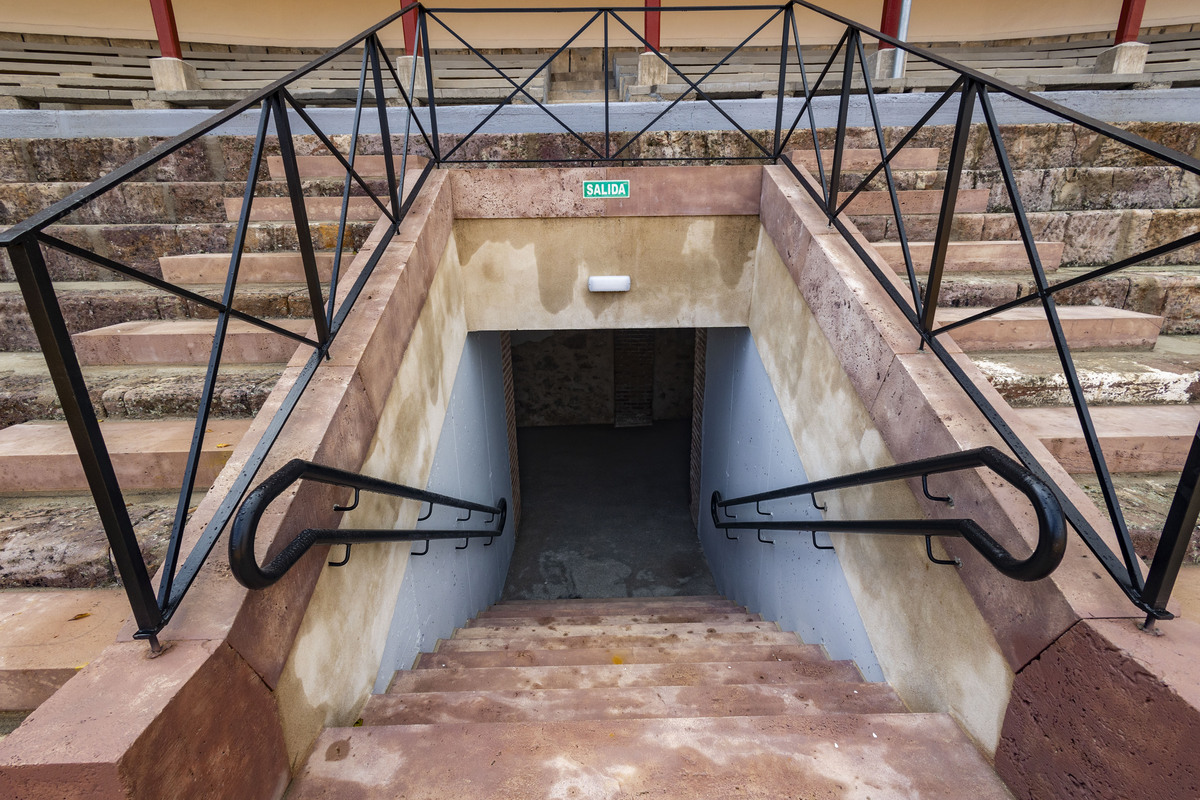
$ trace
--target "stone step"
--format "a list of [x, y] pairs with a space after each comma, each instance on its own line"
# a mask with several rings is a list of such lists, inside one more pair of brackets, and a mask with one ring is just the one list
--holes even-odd
[[709, 610], [721, 613], [740, 613], [746, 610], [719, 596], [694, 596], [682, 595], [662, 597], [590, 598], [547, 600], [508, 600], [495, 604], [479, 614], [480, 619], [495, 616], [511, 617], [516, 616], [536, 617], [543, 616], [571, 616], [586, 615], [674, 613], [683, 607], [689, 611]]
[[669, 613], [634, 615], [611, 615], [549, 616], [532, 619], [528, 617], [483, 617], [470, 620], [466, 623], [465, 628], [487, 627], [494, 629], [513, 629], [531, 625], [560, 626], [592, 625], [609, 626], [698, 622], [703, 621], [713, 623], [751, 622], [761, 622], [761, 616], [757, 614], [723, 613], [715, 613], [707, 611], [698, 611], [690, 613]]
[[571, 689], [664, 686], [710, 686], [744, 684], [778, 685], [820, 681], [850, 682], [861, 681], [861, 675], [852, 661], [778, 661], [648, 664], [604, 664], [573, 666], [419, 669], [397, 671], [387, 692], [396, 693], [548, 689]]
[[[1156, 472], [1181, 472], [1189, 448], [1200, 424], [1200, 404], [1167, 406], [1108, 406], [1092, 409], [1091, 414], [1109, 470], [1115, 473]], [[1074, 408], [1020, 408], [1017, 413], [1068, 472], [1079, 474], [1094, 471]]]
[[[224, 284], [228, 271], [231, 257], [231, 253], [198, 253], [159, 257], [163, 279], [181, 285], [210, 284]], [[246, 283], [303, 283], [306, 279], [300, 252], [276, 252], [272, 253], [244, 253], [239, 264], [238, 281], [239, 288]], [[318, 276], [322, 282], [329, 282], [335, 254], [331, 252], [320, 252], [315, 254]], [[342, 257], [342, 271], [346, 270], [355, 255], [347, 250]]]
[[[1010, 800], [1011, 795], [954, 721], [945, 714], [777, 716], [530, 723], [486, 723], [325, 729], [289, 790], [289, 800], [339, 796], [365, 799], [403, 797], [466, 797], [488, 800], [563, 796], [691, 798], [739, 797], [778, 798], [799, 796], [960, 798]], [[396, 766], [401, 753], [405, 765], [421, 765], [420, 769]]]
[[[237, 222], [218, 222], [179, 224], [102, 224], [51, 227], [50, 233], [79, 246], [151, 275], [160, 276], [159, 258], [164, 255], [231, 252], [235, 241]], [[253, 222], [248, 226], [246, 250], [250, 252], [296, 252], [299, 246], [295, 226], [290, 220], [283, 222]], [[90, 262], [66, 255], [48, 247], [43, 250], [51, 277], [57, 281], [115, 280], [114, 274]], [[320, 252], [334, 249], [338, 241], [338, 221], [312, 220], [310, 226], [314, 247]], [[348, 221], [342, 244], [344, 248], [359, 248], [374, 228], [376, 217], [366, 221]], [[15, 281], [6, 251], [0, 249], [0, 280]]]
[[[205, 366], [136, 365], [121, 367], [84, 367], [83, 374], [96, 413], [103, 419], [156, 419], [194, 416], [198, 409], [206, 372]], [[43, 357], [40, 353], [0, 353], [0, 428], [32, 420], [61, 418], [61, 407]], [[250, 417], [260, 409], [282, 371], [282, 364], [252, 365], [223, 364], [218, 376], [212, 403], [212, 415], [219, 417]]]
[[[282, 197], [256, 197], [252, 203], [250, 217], [251, 221], [294, 221], [293, 211], [290, 199]], [[309, 221], [336, 221], [340, 219], [342, 204], [342, 197], [305, 197], [305, 206]], [[350, 197], [347, 209], [347, 220], [376, 222], [382, 214], [380, 207], [370, 197]], [[244, 199], [227, 197], [223, 200], [227, 220], [235, 221], [239, 220]], [[387, 197], [383, 196], [380, 201], [387, 205]]]
[[822, 661], [827, 659], [823, 649], [816, 645], [713, 644], [709, 645], [679, 644], [663, 644], [656, 646], [625, 646], [608, 644], [595, 648], [556, 649], [464, 650], [427, 653], [418, 656], [414, 669], [425, 669], [530, 666], [567, 666], [613, 664], [663, 664], [741, 661]]
[[[56, 283], [55, 287], [60, 307], [70, 331], [79, 333], [125, 322], [147, 320], [213, 319], [217, 313], [208, 307], [140, 283], [125, 281], [73, 281]], [[240, 311], [262, 318], [311, 318], [311, 305], [307, 287], [301, 283], [238, 285], [233, 306]], [[37, 339], [22, 296], [15, 283], [0, 283], [0, 351], [30, 351], [38, 349]], [[220, 284], [186, 287], [202, 296], [219, 301], [224, 288]]]
[[[939, 148], [905, 147], [889, 162], [893, 170], [936, 170], [938, 166]], [[869, 172], [882, 161], [878, 148], [847, 148], [843, 150], [842, 170]], [[812, 150], [798, 150], [788, 154], [793, 162], [815, 174], [817, 164], [816, 153]], [[831, 149], [821, 149], [822, 162], [827, 174], [831, 170], [835, 151]]]
[[[902, 215], [937, 215], [940, 211], [943, 193], [938, 190], [903, 190], [896, 192]], [[844, 213], [856, 216], [891, 216], [893, 212], [890, 195], [887, 191], [868, 190], [860, 193], [853, 199]], [[985, 189], [959, 190], [955, 210], [956, 214], [982, 213], [987, 211], [989, 191]], [[844, 202], [845, 193], [839, 196], [838, 205]]]
[[[945, 272], [999, 272], [1022, 271], [1027, 274], [1031, 272], [1024, 245], [1021, 241], [992, 241], [988, 242], [949, 242], [945, 266]], [[934, 242], [908, 242], [912, 262], [920, 275], [927, 272], [932, 259]], [[1044, 270], [1052, 271], [1057, 269], [1061, 261], [1064, 246], [1062, 242], [1036, 242]], [[897, 242], [875, 242], [874, 247], [887, 262], [901, 274], [905, 268], [902, 246]]]
[[[113, 588], [117, 579], [106, 536], [92, 496], [88, 494], [72, 493], [47, 496], [7, 495], [0, 499], [0, 589], [74, 589]], [[169, 492], [150, 493], [130, 491], [122, 486], [126, 509], [138, 538], [149, 573], [153, 575], [163, 560], [177, 502], [178, 485]], [[202, 490], [193, 495], [193, 503], [198, 503], [205, 497]], [[127, 603], [122, 608], [129, 611]]]
[[[1178, 404], [1200, 401], [1200, 337], [1159, 336], [1154, 349], [1148, 352], [1073, 351], [1075, 367], [1089, 405], [1113, 405]], [[1026, 351], [1022, 352], [975, 352], [970, 358], [1010, 405], [1016, 407], [1069, 406], [1072, 401], [1057, 353], [1050, 351]]]
[[[1179, 473], [1119, 473], [1112, 476], [1113, 484], [1137, 554], [1149, 562], [1153, 557], [1180, 479]], [[1098, 481], [1093, 474], [1076, 474], [1075, 480], [1100, 508], [1104, 506], [1103, 494]], [[1184, 565], [1200, 565], [1200, 522], [1195, 527], [1184, 560]]]
[[[168, 364], [207, 364], [217, 323], [209, 320], [144, 320], [117, 324], [77, 334], [72, 338], [81, 365]], [[222, 362], [242, 364], [255, 363], [286, 363], [293, 355], [298, 345], [295, 341], [240, 320], [229, 321]], [[299, 334], [306, 334], [312, 323], [306, 320], [278, 319], [272, 323]]]
[[[35, 421], [8, 427], [0, 432], [0, 492], [65, 492], [88, 489], [74, 443], [65, 422]], [[181, 483], [194, 425], [193, 420], [161, 420], [157, 421], [111, 421], [102, 423], [101, 428], [121, 487], [125, 490], [175, 490]], [[209, 422], [196, 479], [198, 487], [208, 488], [250, 425], [250, 419], [214, 419]]]
[[94, 589], [69, 591], [0, 591], [0, 711], [34, 710], [74, 674], [88, 664], [107, 646], [113, 643], [124, 621], [131, 613], [122, 589]]
[[[341, 161], [332, 155], [312, 155], [296, 157], [300, 179], [344, 179], [346, 173]], [[386, 178], [386, 158], [382, 155], [366, 155], [358, 154], [354, 162], [354, 169], [363, 180]], [[270, 177], [274, 181], [286, 181], [282, 156], [269, 156], [267, 160]], [[421, 169], [428, 160], [423, 157], [410, 154], [406, 161], [406, 170]], [[400, 154], [393, 154], [393, 164], [395, 175], [399, 175], [402, 158]]]
[[439, 641], [436, 652], [446, 653], [496, 649], [523, 650], [591, 649], [600, 647], [613, 648], [635, 648], [652, 646], [767, 644], [787, 645], [801, 643], [796, 634], [782, 631], [719, 632], [709, 633], [697, 625], [669, 626], [676, 631], [668, 634], [611, 634], [552, 637], [453, 638]]
[[647, 623], [579, 624], [549, 623], [545, 625], [487, 626], [473, 626], [461, 628], [455, 631], [453, 638], [457, 640], [474, 639], [500, 639], [506, 637], [517, 639], [616, 636], [658, 636], [667, 637], [684, 634], [780, 632], [779, 626], [775, 622], [747, 621], [719, 622], [706, 619], [697, 622], [675, 623]]
[[[1153, 348], [1162, 323], [1162, 317], [1100, 306], [1061, 306], [1058, 312], [1067, 341], [1073, 350], [1106, 348], [1132, 350], [1149, 350]], [[1048, 349], [1054, 346], [1044, 311], [1040, 307], [1011, 309], [959, 328], [948, 334], [966, 352]], [[935, 325], [945, 325], [978, 313], [978, 308], [938, 308]]]
[[540, 606], [526, 614], [511, 608], [494, 607], [477, 615], [478, 624], [520, 624], [537, 625], [550, 620], [572, 618], [596, 618], [610, 616], [624, 616], [655, 617], [665, 615], [680, 616], [684, 618], [665, 621], [688, 622], [715, 614], [725, 614], [742, 615], [747, 613], [744, 608], [730, 605], [716, 606], [701, 604], [679, 604], [672, 606], [659, 606], [648, 609], [642, 614], [635, 606], [615, 607], [608, 609], [602, 606], [580, 606], [575, 609], [564, 610], [553, 606]]
[[907, 710], [887, 684], [854, 682], [844, 684], [824, 682], [781, 686], [765, 685], [673, 686], [567, 689], [491, 690], [371, 695], [360, 716], [368, 726], [477, 722], [517, 722], [745, 716], [778, 715], [902, 713]]

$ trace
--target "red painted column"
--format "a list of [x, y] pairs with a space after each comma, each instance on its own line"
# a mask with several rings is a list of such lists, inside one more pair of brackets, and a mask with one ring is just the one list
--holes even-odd
[[1137, 41], [1142, 21], [1145, 4], [1145, 0], [1124, 0], [1116, 35], [1116, 44], [1120, 44]]
[[405, 55], [412, 56], [418, 52], [418, 45], [416, 40], [417, 24], [417, 19], [418, 13], [416, 8], [406, 13], [402, 17], [403, 33], [404, 41]]
[[153, 14], [161, 55], [170, 58], [182, 59], [182, 52], [171, 0], [150, 0], [150, 4]]
[[645, 0], [645, 13], [644, 36], [648, 44], [647, 51], [660, 49], [661, 43], [661, 12], [648, 10], [661, 7], [661, 0]]
[[[902, 7], [902, 0], [884, 0], [880, 31], [894, 38], [898, 38]], [[878, 45], [879, 50], [895, 47], [892, 44], [881, 40]]]

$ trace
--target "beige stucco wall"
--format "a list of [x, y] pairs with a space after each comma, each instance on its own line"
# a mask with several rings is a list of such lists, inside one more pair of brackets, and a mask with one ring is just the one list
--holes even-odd
[[[888, 681], [912, 711], [948, 711], [990, 755], [996, 750], [1014, 676], [992, 634], [955, 570], [930, 564], [920, 538], [841, 534], [833, 537], [838, 557], [879, 663]], [[869, 411], [848, 378], [840, 360], [766, 232], [760, 234], [749, 326], [808, 476], [813, 480], [893, 464]], [[821, 495], [831, 519], [903, 517], [918, 518], [923, 514], [907, 485], [894, 483]], [[817, 258], [824, 244], [841, 245], [840, 234], [835, 231], [809, 237], [800, 246]]]
[[[290, 758], [297, 765], [323, 726], [349, 726], [365, 701], [376, 676], [410, 550], [408, 542], [354, 546], [353, 557], [345, 567], [323, 569], [275, 692]], [[450, 238], [386, 402], [361, 473], [414, 486], [426, 487], [466, 335], [462, 280], [454, 240]], [[410, 528], [415, 526], [419, 503], [363, 493], [359, 509], [344, 515], [343, 527], [382, 528]]]
[[[186, 41], [295, 46], [333, 46], [398, 10], [400, 3], [371, 0], [345, 5], [298, 0], [285, 6], [274, 3], [240, 3], [233, 0], [176, 0], [174, 6], [181, 38]], [[961, 3], [948, 0], [914, 0], [910, 29], [912, 41], [953, 41], [1115, 30], [1121, 1], [1063, 0], [1057, 3]], [[155, 34], [148, 0], [113, 0], [103, 3], [84, 3], [77, 0], [50, 0], [40, 3], [0, 3], [0, 31], [153, 39]], [[447, 14], [446, 22], [479, 47], [557, 47], [588, 18], [586, 14], [515, 15], [502, 19]], [[663, 16], [663, 46], [727, 45], [738, 42], [762, 20], [761, 11]], [[1200, 21], [1200, 11], [1193, 0], [1158, 0], [1147, 5], [1143, 22], [1146, 27]], [[879, 25], [882, 0], [845, 0], [825, 4], [830, 10], [873, 27]], [[803, 12], [798, 18], [803, 42], [830, 42], [840, 34], [839, 26]], [[537, 0], [512, 4], [528, 7], [594, 7], [588, 0]], [[611, 24], [612, 46], [633, 46], [634, 38]], [[431, 5], [441, 8], [486, 6], [472, 0], [445, 0]], [[433, 46], [459, 46], [435, 26], [431, 31]], [[395, 46], [403, 40], [398, 24], [384, 32], [384, 41]], [[602, 42], [598, 25], [593, 34], [582, 37], [576, 45], [595, 46]], [[642, 31], [641, 13], [631, 12], [626, 19], [635, 30]], [[778, 35], [758, 43], [774, 44]]]

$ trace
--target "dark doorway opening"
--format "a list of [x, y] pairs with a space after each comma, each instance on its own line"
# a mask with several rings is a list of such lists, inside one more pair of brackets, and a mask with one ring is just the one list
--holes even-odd
[[694, 330], [564, 331], [512, 334], [512, 361], [522, 508], [517, 541], [504, 593], [504, 599], [553, 599], [575, 597], [653, 596], [715, 594], [717, 589], [700, 547], [689, 503], [695, 346]]

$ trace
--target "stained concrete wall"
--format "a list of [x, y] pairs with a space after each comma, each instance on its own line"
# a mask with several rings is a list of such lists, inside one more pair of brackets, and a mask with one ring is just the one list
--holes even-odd
[[[409, 668], [419, 653], [432, 650], [438, 638], [449, 638], [454, 629], [499, 599], [515, 542], [515, 531], [510, 517], [503, 535], [485, 547], [486, 539], [474, 539], [461, 551], [462, 541], [430, 541], [427, 555], [410, 557], [401, 585], [373, 691], [384, 692], [396, 670]], [[427, 485], [430, 491], [490, 504], [503, 497], [511, 508], [512, 498], [499, 333], [487, 332], [467, 335]], [[458, 521], [458, 509], [434, 508], [429, 518], [418, 523], [417, 528], [458, 529], [479, 527], [488, 517], [476, 514], [464, 522]], [[407, 431], [395, 430], [390, 435], [404, 437]], [[413, 551], [422, 552], [424, 545], [416, 544]]]
[[[738, 542], [729, 541], [724, 531], [714, 528], [707, 501], [715, 489], [727, 498], [800, 483], [808, 480], [773, 389], [748, 328], [710, 329], [707, 342], [699, 536], [719, 589], [732, 600], [798, 634], [808, 644], [823, 644], [832, 659], [853, 659], [867, 680], [885, 680], [835, 552], [814, 548], [809, 533], [764, 531], [761, 537], [775, 544], [763, 544], [754, 531], [737, 531]], [[763, 503], [762, 508], [779, 519], [817, 519], [821, 516], [807, 497]], [[755, 513], [752, 505], [732, 510], [742, 520]], [[828, 536], [818, 533], [818, 543], [828, 546]]]

